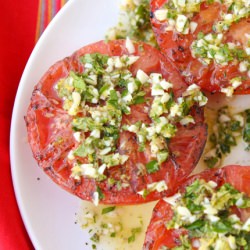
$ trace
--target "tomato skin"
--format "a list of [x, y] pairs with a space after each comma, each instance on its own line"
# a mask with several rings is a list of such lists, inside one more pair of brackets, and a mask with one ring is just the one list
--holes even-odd
[[[229, 169], [229, 167], [225, 169], [225, 178], [224, 176], [225, 182], [228, 182], [238, 190], [245, 193], [249, 196], [250, 196], [250, 184], [249, 186], [250, 180], [250, 167], [245, 167], [240, 169], [240, 171], [239, 172], [238, 166], [231, 166]], [[237, 179], [236, 177], [237, 175]]]
[[[171, 220], [173, 215], [173, 211], [168, 203], [161, 199], [156, 205], [153, 211], [152, 217], [147, 230], [143, 248], [143, 250], [157, 250], [161, 248], [159, 247], [165, 246], [169, 248], [173, 248], [179, 246], [179, 237], [184, 234], [189, 233], [184, 229], [180, 229], [176, 230], [172, 229], [167, 229], [165, 225], [167, 221]], [[215, 182], [220, 186], [226, 183], [230, 183], [233, 187], [241, 192], [245, 192], [250, 197], [250, 190], [249, 186], [250, 176], [250, 166], [229, 165], [224, 167], [220, 169], [209, 169], [202, 172], [198, 174], [191, 176], [187, 178], [183, 182], [179, 182], [179, 188], [176, 188], [176, 192], [185, 192], [185, 188], [198, 179], [202, 179], [208, 182], [211, 180]], [[240, 218], [244, 221], [250, 216], [250, 209], [236, 209], [239, 211], [233, 211], [238, 214]]]
[[[219, 20], [221, 11], [225, 10], [225, 6], [216, 2], [212, 4], [201, 3], [200, 13], [195, 14], [191, 21], [196, 22], [198, 25], [194, 33], [185, 35], [172, 31], [166, 31], [166, 23], [157, 20], [152, 14], [151, 23], [158, 43], [162, 53], [176, 65], [186, 82], [189, 84], [195, 83], [203, 89], [212, 93], [221, 91], [221, 89], [230, 86], [230, 79], [237, 77], [242, 77], [242, 84], [235, 90], [235, 94], [250, 94], [250, 79], [247, 72], [239, 72], [239, 63], [229, 62], [228, 65], [224, 66], [212, 62], [208, 65], [203, 64], [196, 58], [192, 56], [190, 47], [193, 41], [197, 39], [197, 35], [201, 32], [205, 34], [213, 32], [213, 23]], [[230, 27], [229, 31], [224, 34], [224, 42], [241, 42], [242, 48], [247, 45], [248, 40], [245, 34], [250, 34], [250, 17], [241, 20]], [[158, 9], [162, 8], [169, 0], [151, 0], [150, 5], [152, 13]]]
[[[164, 196], [171, 195], [177, 181], [184, 178], [191, 173], [199, 159], [201, 153], [205, 145], [207, 133], [207, 128], [204, 122], [203, 109], [195, 106], [191, 110], [196, 123], [185, 127], [180, 125], [177, 135], [170, 144], [170, 158], [160, 166], [160, 170], [152, 174], [145, 173], [138, 177], [138, 163], [145, 164], [152, 159], [149, 145], [146, 145], [145, 152], [140, 152], [135, 135], [129, 132], [121, 132], [118, 141], [118, 152], [125, 152], [131, 155], [129, 159], [123, 166], [116, 166], [105, 170], [107, 175], [115, 180], [119, 181], [122, 175], [128, 178], [129, 186], [120, 189], [115, 185], [109, 184], [107, 180], [99, 182], [91, 178], [83, 177], [79, 180], [74, 179], [71, 175], [71, 170], [76, 160], [69, 161], [67, 157], [70, 151], [78, 146], [77, 142], [74, 140], [73, 131], [71, 128], [72, 117], [63, 109], [63, 102], [56, 93], [55, 86], [60, 79], [68, 76], [71, 70], [81, 73], [84, 69], [84, 66], [80, 60], [82, 56], [88, 53], [99, 53], [106, 54], [110, 56], [118, 56], [124, 54], [129, 54], [125, 46], [125, 40], [107, 42], [101, 41], [81, 48], [71, 56], [64, 59], [54, 64], [44, 75], [35, 87], [25, 119], [27, 127], [28, 138], [34, 157], [39, 165], [50, 178], [64, 189], [82, 199], [92, 201], [94, 192], [99, 188], [105, 197], [99, 203], [108, 204], [137, 204], [159, 199]], [[174, 83], [174, 91], [177, 98], [188, 87], [180, 76], [174, 65], [161, 55], [159, 51], [149, 45], [142, 43], [135, 43], [134, 45], [136, 50], [135, 55], [139, 55], [140, 59], [130, 67], [133, 74], [135, 74], [139, 68], [148, 74], [153, 73], [162, 73], [165, 78]], [[131, 115], [123, 115], [122, 124], [140, 120], [146, 123], [150, 123], [151, 121], [145, 109], [144, 103], [131, 106]], [[137, 193], [146, 188], [149, 183], [160, 181], [165, 180], [169, 190], [160, 192], [154, 191], [144, 198]], [[181, 155], [182, 151], [190, 157], [185, 158]], [[150, 91], [147, 91], [147, 97], [152, 99]], [[86, 159], [82, 159], [83, 163], [87, 163]]]
[[186, 234], [186, 230], [168, 230], [165, 225], [166, 221], [168, 221], [172, 219], [173, 215], [173, 210], [172, 210], [170, 205], [163, 200], [160, 200], [156, 205], [153, 211], [151, 221], [147, 229], [147, 231], [143, 248], [145, 250], [158, 250], [163, 246], [167, 246], [170, 248], [172, 248], [178, 245], [180, 235]]

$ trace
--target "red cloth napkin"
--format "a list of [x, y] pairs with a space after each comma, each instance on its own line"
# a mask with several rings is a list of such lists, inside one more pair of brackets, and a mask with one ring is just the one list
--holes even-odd
[[17, 206], [12, 184], [11, 175], [9, 153], [9, 134], [12, 111], [15, 96], [21, 75], [30, 54], [34, 46], [35, 42], [36, 22], [37, 18], [38, 2], [33, 0], [27, 1], [11, 1], [1, 1], [0, 30], [1, 37], [0, 44], [0, 82], [1, 86], [0, 97], [0, 122], [1, 126], [0, 133], [0, 156], [1, 168], [0, 191], [1, 202], [0, 209], [0, 249], [15, 250], [19, 249], [24, 250], [33, 248], [25, 229]]
[[[50, 0], [27, 0], [25, 1], [14, 0], [10, 1], [1, 1], [0, 29], [0, 82], [1, 86], [0, 97], [0, 164], [1, 162], [0, 179], [0, 250], [19, 250], [34, 249], [25, 229], [17, 206], [12, 183], [10, 165], [9, 142], [9, 137], [11, 118], [14, 101], [18, 85], [26, 63], [38, 37], [49, 22], [65, 1], [61, 0], [54, 1]], [[45, 13], [40, 9], [43, 3], [47, 9]], [[43, 18], [41, 18], [43, 13]]]

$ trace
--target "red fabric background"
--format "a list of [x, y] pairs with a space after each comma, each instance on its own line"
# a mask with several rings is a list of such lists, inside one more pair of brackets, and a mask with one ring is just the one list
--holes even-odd
[[1, 178], [0, 185], [0, 197], [1, 202], [0, 209], [0, 249], [15, 250], [19, 249], [23, 250], [30, 249], [34, 249], [26, 232], [19, 213], [15, 198], [11, 179], [9, 147], [9, 134], [12, 110], [15, 96], [21, 75], [29, 56], [35, 44], [35, 37], [37, 17], [38, 7], [38, 0], [34, 0], [18, 1], [19, 0], [5, 1], [1, 0], [0, 30], [0, 82], [1, 86], [0, 97], [0, 122], [1, 126], [0, 133], [0, 157], [1, 169], [0, 174]]

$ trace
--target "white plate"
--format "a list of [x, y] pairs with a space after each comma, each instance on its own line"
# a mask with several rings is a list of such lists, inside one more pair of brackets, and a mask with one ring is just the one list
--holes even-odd
[[26, 133], [26, 129], [24, 119], [32, 92], [34, 86], [39, 80], [48, 67], [60, 59], [72, 54], [74, 51], [87, 44], [103, 39], [108, 28], [116, 24], [118, 17], [118, 0], [70, 0], [63, 8], [53, 20], [40, 39], [32, 53], [22, 76], [16, 97], [12, 118], [10, 147], [11, 155], [12, 176], [17, 200], [22, 217], [29, 235], [36, 249], [43, 249], [50, 250], [87, 249], [84, 243], [84, 239], [88, 235], [82, 231], [79, 225], [74, 224], [75, 218], [75, 213], [78, 211], [80, 202], [79, 199], [69, 194], [56, 185], [41, 172], [32, 156], [30, 148], [27, 142]]
[[[29, 235], [34, 245], [37, 250], [42, 249], [46, 250], [91, 249], [91, 245], [86, 246], [85, 243], [89, 237], [88, 232], [81, 229], [79, 225], [74, 223], [76, 219], [75, 213], [79, 211], [81, 202], [78, 198], [66, 192], [56, 185], [38, 168], [36, 163], [32, 156], [31, 150], [27, 142], [26, 129], [24, 119], [32, 92], [34, 86], [49, 67], [58, 60], [72, 54], [74, 51], [87, 44], [103, 39], [106, 31], [117, 23], [118, 17], [119, 0], [70, 0], [53, 20], [40, 39], [31, 55], [23, 74], [16, 97], [13, 113], [11, 128], [11, 139], [10, 144], [12, 175], [17, 200], [22, 217]], [[243, 150], [244, 145], [242, 143], [225, 161], [226, 164], [236, 163], [241, 164], [249, 164], [250, 154]], [[250, 98], [247, 96], [241, 98], [241, 103], [233, 102], [231, 98], [228, 103], [236, 105], [242, 109], [247, 106], [250, 107]], [[148, 216], [146, 220], [150, 217], [152, 206], [142, 208]], [[116, 249], [110, 246], [100, 248], [105, 250]], [[125, 249], [140, 249], [129, 246]], [[143, 240], [143, 234], [140, 239], [140, 245]], [[218, 106], [216, 99], [214, 103]], [[119, 246], [115, 248], [121, 250]]]

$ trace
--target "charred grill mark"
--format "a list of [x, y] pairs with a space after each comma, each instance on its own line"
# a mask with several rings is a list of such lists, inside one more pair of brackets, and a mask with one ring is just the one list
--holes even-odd
[[32, 93], [32, 98], [36, 96], [36, 95], [41, 93], [40, 90], [41, 89], [35, 88]]
[[175, 237], [174, 240], [174, 241], [176, 245], [180, 245], [181, 243], [180, 239]]
[[176, 55], [176, 53], [175, 49], [170, 50], [172, 51], [172, 55]]
[[173, 153], [171, 156], [171, 160], [173, 164], [175, 170], [177, 171], [182, 167], [177, 163], [176, 158], [176, 157]]
[[41, 90], [41, 86], [40, 85], [36, 85], [32, 93], [32, 95], [36, 93], [36, 92], [40, 92]]
[[33, 104], [32, 103], [31, 107], [34, 111], [35, 110], [39, 109], [39, 104], [37, 103]]
[[178, 48], [178, 49], [180, 52], [184, 52], [185, 49], [183, 49], [185, 48], [179, 45]]
[[74, 182], [74, 184], [75, 188], [73, 189], [78, 188], [76, 187], [81, 186], [82, 182], [81, 179], [79, 182], [78, 180]]
[[50, 167], [45, 167], [44, 170], [46, 173], [48, 171], [52, 171], [52, 166], [48, 166]]
[[220, 175], [220, 174], [217, 170], [214, 174], [215, 177], [219, 177]]
[[44, 157], [41, 153], [37, 153], [33, 156], [38, 160], [36, 161], [41, 161], [45, 158]]
[[185, 35], [184, 35], [177, 33], [177, 41], [182, 40], [186, 39], [185, 38]]
[[25, 116], [23, 117], [27, 128], [28, 126], [29, 128], [29, 124], [30, 124], [27, 116]]

